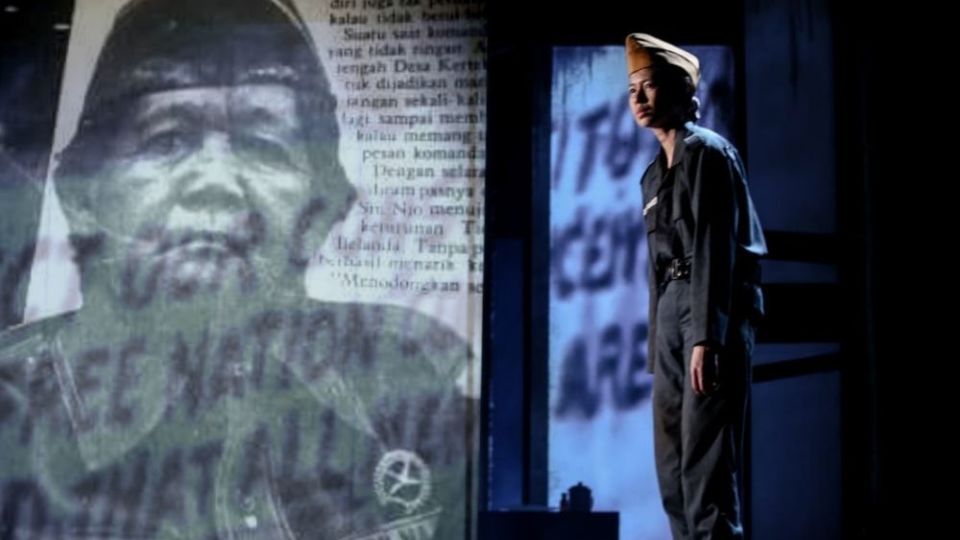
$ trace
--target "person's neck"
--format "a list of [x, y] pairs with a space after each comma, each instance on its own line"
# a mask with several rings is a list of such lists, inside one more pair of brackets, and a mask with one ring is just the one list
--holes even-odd
[[668, 168], [672, 167], [677, 136], [679, 129], [678, 125], [667, 128], [653, 128], [653, 131], [662, 148], [666, 158]]

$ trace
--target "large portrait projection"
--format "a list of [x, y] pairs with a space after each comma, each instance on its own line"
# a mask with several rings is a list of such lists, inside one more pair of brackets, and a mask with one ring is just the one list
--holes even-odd
[[181, 538], [186, 539], [472, 539], [475, 496], [483, 225], [485, 97], [485, 23], [479, 2], [430, 0], [77, 0], [72, 23], [51, 159], [42, 205], [36, 204], [36, 245], [21, 323], [0, 332], [0, 537], [19, 539]]
[[[553, 55], [550, 210], [551, 256], [549, 311], [549, 498], [555, 504], [564, 490], [580, 481], [592, 487], [596, 510], [620, 511], [622, 540], [663, 540], [671, 535], [660, 501], [654, 464], [651, 395], [653, 377], [647, 371], [648, 292], [646, 235], [639, 181], [645, 169], [661, 149], [652, 134], [637, 127], [628, 105], [626, 64], [623, 47], [557, 47]], [[684, 46], [700, 58], [704, 69], [697, 95], [701, 101], [701, 124], [733, 140], [734, 97], [732, 52], [726, 47]]]

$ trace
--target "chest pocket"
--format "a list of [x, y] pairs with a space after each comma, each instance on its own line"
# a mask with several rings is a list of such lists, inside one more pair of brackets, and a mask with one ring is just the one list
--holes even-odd
[[[688, 182], [676, 180], [671, 183], [669, 209], [666, 213], [667, 224], [671, 229], [671, 248], [675, 257], [688, 257], [692, 256], [693, 233], [695, 225]], [[675, 179], [686, 178], [686, 164], [681, 161], [673, 171]]]
[[668, 231], [672, 225], [672, 218], [674, 205], [673, 198], [673, 176], [668, 174], [659, 184], [656, 192], [653, 197], [646, 201], [643, 208], [644, 219], [647, 233], [650, 234], [655, 232], [664, 233]]
[[664, 264], [674, 258], [690, 257], [692, 253], [692, 245], [694, 226], [694, 221], [688, 184], [682, 180], [686, 175], [685, 164], [681, 162], [667, 173], [658, 187], [656, 194], [645, 202], [643, 209], [645, 225], [653, 255], [659, 264]]

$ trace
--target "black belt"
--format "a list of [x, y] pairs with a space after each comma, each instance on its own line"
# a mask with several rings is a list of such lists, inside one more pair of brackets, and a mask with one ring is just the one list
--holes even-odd
[[662, 271], [661, 284], [663, 285], [673, 280], [683, 279], [687, 279], [690, 277], [691, 269], [691, 260], [688, 258], [678, 258], [670, 261]]
[[[671, 281], [682, 279], [689, 280], [692, 266], [690, 257], [673, 259], [658, 271], [658, 284], [662, 287]], [[743, 257], [739, 263], [736, 271], [735, 269], [735, 279], [742, 280], [746, 283], [758, 285], [761, 283], [761, 268], [759, 263], [755, 257]]]

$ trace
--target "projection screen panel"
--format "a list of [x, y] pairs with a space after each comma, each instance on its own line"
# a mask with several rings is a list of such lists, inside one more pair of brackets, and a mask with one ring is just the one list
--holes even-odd
[[[16, 538], [211, 538], [448, 539], [474, 536], [482, 294], [486, 78], [484, 5], [477, 1], [401, 0], [78, 0], [74, 12], [49, 169], [42, 198], [31, 212], [36, 248], [27, 263], [24, 322], [0, 332], [0, 536]], [[6, 296], [19, 285], [4, 283]]]

